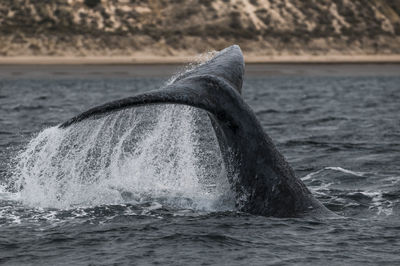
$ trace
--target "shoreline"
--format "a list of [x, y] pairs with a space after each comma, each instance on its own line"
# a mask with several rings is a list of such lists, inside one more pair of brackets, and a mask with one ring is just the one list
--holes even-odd
[[[159, 56], [84, 56], [21, 56], [11, 57], [0, 57], [0, 65], [144, 65], [185, 64], [196, 61], [197, 56], [169, 56], [165, 57]], [[384, 64], [388, 63], [393, 64], [400, 64], [400, 54], [394, 54], [392, 55], [311, 55], [290, 55], [268, 56], [245, 56], [245, 62], [248, 64], [371, 64]]]
[[[38, 65], [32, 64], [16, 64], [0, 65], [0, 79], [29, 79], [34, 78], [43, 79], [74, 79], [81, 78], [98, 79], [111, 78], [160, 77], [164, 79], [181, 72], [185, 70], [186, 64], [85, 64], [42, 64]], [[306, 77], [317, 76], [365, 76], [394, 76], [398, 77], [400, 72], [400, 63], [343, 63], [331, 63], [327, 64], [317, 63], [278, 63], [263, 64], [261, 63], [251, 64], [247, 63], [245, 69], [246, 77], [267, 77], [290, 76]]]

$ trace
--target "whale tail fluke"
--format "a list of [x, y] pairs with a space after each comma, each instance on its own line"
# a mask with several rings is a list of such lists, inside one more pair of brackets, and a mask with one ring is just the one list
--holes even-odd
[[312, 213], [319, 213], [324, 216], [330, 213], [319, 201], [315, 199], [301, 180], [296, 177], [293, 170], [276, 148], [258, 120], [255, 114], [241, 96], [244, 72], [244, 62], [242, 53], [238, 45], [233, 45], [219, 52], [210, 60], [182, 74], [176, 78], [168, 85], [159, 90], [151, 91], [135, 96], [108, 103], [91, 109], [67, 121], [58, 127], [65, 128], [84, 120], [116, 111], [143, 105], [156, 104], [179, 104], [193, 106], [207, 111], [216, 135], [224, 161], [226, 166], [233, 160], [235, 170], [228, 174], [228, 179], [235, 193], [239, 209], [254, 214], [259, 214], [267, 216], [292, 217]]
[[[210, 60], [187, 72], [180, 75], [169, 85], [161, 89], [148, 92], [135, 96], [111, 102], [92, 108], [87, 111], [82, 113], [59, 125], [60, 128], [66, 128], [83, 120], [123, 109], [152, 104], [180, 104], [187, 105], [203, 109], [211, 113], [221, 113], [216, 108], [218, 107], [215, 101], [213, 105], [213, 103], [205, 99], [206, 90], [216, 90], [222, 88], [227, 90], [234, 89], [240, 94], [242, 88], [244, 72], [244, 61], [240, 46], [234, 45], [220, 51]], [[213, 93], [214, 96], [218, 97], [218, 93]]]

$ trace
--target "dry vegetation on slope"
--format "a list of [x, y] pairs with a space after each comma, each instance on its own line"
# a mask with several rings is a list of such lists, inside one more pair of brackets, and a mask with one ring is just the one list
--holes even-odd
[[137, 54], [170, 55], [183, 55], [192, 54], [212, 49], [218, 49], [237, 42], [249, 54], [258, 55], [301, 54], [400, 54], [400, 1], [384, 0], [229, 0], [58, 0], [1, 0], [0, 5], [0, 55], [5, 56], [40, 55], [133, 55]]

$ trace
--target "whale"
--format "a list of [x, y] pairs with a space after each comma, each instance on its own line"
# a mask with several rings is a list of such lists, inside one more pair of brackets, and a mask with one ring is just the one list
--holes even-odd
[[236, 198], [237, 209], [242, 212], [269, 217], [300, 217], [308, 215], [316, 215], [326, 217], [335, 215], [315, 198], [303, 182], [295, 175], [294, 171], [283, 156], [278, 150], [271, 139], [264, 130], [251, 107], [245, 102], [241, 95], [245, 69], [243, 54], [239, 46], [233, 45], [218, 52], [213, 58], [178, 76], [168, 84], [157, 90], [150, 91], [104, 104], [90, 109], [78, 115], [59, 125], [59, 128], [67, 128], [81, 121], [121, 110], [145, 105], [164, 104], [175, 104], [192, 106], [206, 111], [210, 120], [219, 145], [224, 164], [228, 165], [227, 178]]

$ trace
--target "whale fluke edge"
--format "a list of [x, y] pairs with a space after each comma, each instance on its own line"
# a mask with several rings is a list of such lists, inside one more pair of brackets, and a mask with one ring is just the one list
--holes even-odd
[[241, 96], [244, 73], [244, 59], [239, 46], [233, 45], [219, 52], [210, 60], [179, 76], [168, 85], [158, 90], [151, 91], [105, 104], [91, 109], [67, 121], [58, 127], [65, 128], [86, 119], [115, 111], [138, 106], [153, 104], [183, 104], [206, 110], [212, 123], [225, 163], [233, 166], [227, 176], [236, 196], [238, 210], [258, 215], [280, 217], [297, 217], [308, 215], [327, 217], [335, 215], [314, 198], [311, 193], [301, 180], [296, 177], [293, 170], [275, 146], [270, 138], [264, 131], [255, 114]]

